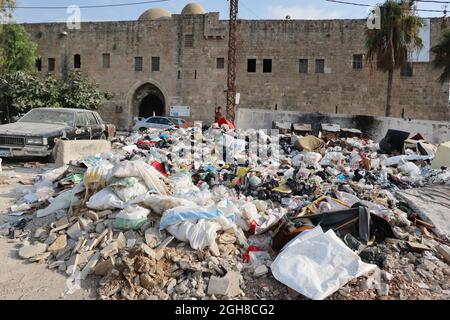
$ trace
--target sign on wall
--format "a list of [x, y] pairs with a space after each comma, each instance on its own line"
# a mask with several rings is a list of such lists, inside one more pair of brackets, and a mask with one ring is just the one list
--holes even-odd
[[410, 52], [410, 56], [408, 60], [410, 62], [430, 62], [430, 56], [431, 38], [431, 34], [430, 19], [423, 19], [423, 26], [420, 30], [420, 32], [419, 36], [421, 37], [423, 44], [423, 48], [414, 50]]
[[171, 106], [170, 109], [170, 116], [175, 117], [190, 117], [190, 107], [188, 106]]

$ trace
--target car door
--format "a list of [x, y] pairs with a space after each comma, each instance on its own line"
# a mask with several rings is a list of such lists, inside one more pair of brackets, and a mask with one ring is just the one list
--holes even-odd
[[147, 125], [145, 126], [148, 128], [160, 128], [160, 122], [159, 118], [153, 117], [151, 118], [149, 118], [146, 122]]
[[93, 112], [86, 112], [87, 120], [88, 127], [91, 132], [92, 139], [100, 139], [103, 133], [103, 129], [102, 125], [98, 123], [97, 119], [94, 114]]
[[174, 125], [169, 119], [165, 118], [160, 118], [160, 128], [163, 129], [168, 129], [173, 127]]
[[76, 115], [75, 124], [76, 128], [75, 135], [75, 140], [83, 140], [90, 139], [91, 136], [90, 131], [88, 127], [88, 123], [87, 118], [85, 112], [78, 112]]

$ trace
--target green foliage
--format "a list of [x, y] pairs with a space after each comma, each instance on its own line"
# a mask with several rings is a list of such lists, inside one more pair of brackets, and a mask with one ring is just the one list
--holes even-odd
[[65, 107], [70, 108], [80, 108], [84, 109], [97, 110], [100, 106], [104, 98], [110, 98], [110, 94], [101, 92], [98, 87], [98, 85], [90, 81], [79, 72], [75, 71], [76, 72], [69, 73], [64, 82], [61, 83], [59, 90], [60, 104]]
[[402, 67], [408, 60], [408, 51], [423, 47], [422, 40], [419, 35], [420, 29], [423, 25], [421, 18], [413, 14], [413, 10], [414, 2], [410, 0], [388, 0], [380, 7], [381, 13], [381, 29], [366, 30], [366, 46], [367, 52], [366, 57], [370, 62], [375, 61], [378, 69], [386, 72], [395, 69]]
[[0, 32], [0, 53], [1, 57], [0, 62], [0, 73], [12, 73], [16, 71], [30, 71], [34, 69], [36, 58], [36, 51], [37, 45], [32, 41], [30, 36], [22, 25], [12, 23], [10, 24], [4, 24]]
[[55, 79], [52, 75], [48, 75], [45, 79], [41, 80], [35, 76], [21, 71], [11, 73], [7, 73], [0, 75], [0, 120], [3, 122], [9, 122], [12, 118], [25, 113], [34, 108], [43, 107], [61, 107], [97, 110], [104, 99], [109, 99], [113, 96], [109, 93], [101, 92], [96, 85], [83, 76], [78, 72], [70, 73], [67, 78], [60, 80]]
[[440, 81], [442, 85], [450, 80], [450, 30], [447, 30], [443, 35], [439, 43], [430, 50], [435, 54], [433, 62], [433, 66], [438, 69], [442, 69], [442, 72], [439, 78], [439, 82]]

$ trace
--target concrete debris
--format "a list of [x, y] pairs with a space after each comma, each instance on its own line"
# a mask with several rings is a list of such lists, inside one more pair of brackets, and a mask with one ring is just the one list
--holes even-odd
[[230, 272], [226, 274], [226, 276], [221, 278], [213, 276], [211, 278], [208, 285], [208, 295], [225, 296], [228, 298], [231, 298], [239, 295], [241, 290], [239, 285], [241, 276], [239, 272]]
[[[339, 283], [326, 299], [390, 299], [443, 298], [450, 289], [450, 252], [441, 221], [448, 212], [429, 209], [427, 195], [445, 195], [449, 185], [450, 169], [442, 166], [445, 148], [440, 147], [440, 158], [434, 168], [430, 165], [436, 147], [409, 138], [409, 133], [401, 132], [401, 139], [392, 139], [398, 132], [392, 130], [380, 144], [364, 137], [364, 133], [325, 123], [320, 133], [313, 136], [310, 124], [275, 124], [283, 131], [276, 140], [280, 147], [278, 158], [271, 154], [273, 139], [262, 130], [242, 132], [249, 138], [243, 138], [227, 125], [198, 128], [153, 129], [116, 138], [110, 143], [87, 143], [87, 150], [77, 153], [80, 143], [60, 142], [58, 158], [61, 164], [71, 161], [69, 165], [43, 172], [28, 184], [29, 188], [17, 201], [14, 208], [27, 208], [21, 219], [0, 225], [0, 236], [24, 242], [18, 253], [19, 257], [30, 262], [46, 262], [50, 269], [64, 272], [68, 277], [68, 292], [74, 292], [78, 282], [98, 275], [97, 298], [108, 300], [131, 299], [280, 299], [305, 299], [297, 292], [274, 279], [274, 262], [284, 248], [297, 248], [302, 255], [307, 255], [301, 249], [319, 240], [310, 236], [313, 229], [320, 227], [324, 233], [334, 229], [337, 246], [379, 271], [359, 274]], [[334, 263], [319, 267], [343, 271], [345, 254], [335, 253]], [[260, 157], [250, 146], [250, 141], [263, 140], [257, 147], [259, 155], [268, 154], [268, 158]], [[298, 270], [301, 277], [307, 279], [309, 270]], [[221, 142], [220, 146], [213, 145], [216, 138]], [[292, 284], [300, 278], [291, 277]]]
[[44, 253], [47, 249], [47, 244], [38, 243], [37, 244], [31, 245], [25, 245], [20, 248], [18, 252], [18, 255], [23, 259], [28, 259]]

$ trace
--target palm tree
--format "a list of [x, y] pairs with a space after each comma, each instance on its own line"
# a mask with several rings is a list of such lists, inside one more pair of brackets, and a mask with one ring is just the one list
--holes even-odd
[[443, 69], [439, 79], [442, 85], [450, 80], [450, 30], [447, 30], [443, 35], [439, 43], [430, 50], [435, 54], [433, 62], [433, 66], [436, 68]]
[[381, 18], [381, 29], [366, 30], [366, 57], [370, 64], [375, 60], [378, 71], [388, 72], [387, 98], [385, 116], [391, 116], [392, 110], [392, 95], [394, 70], [398, 69], [408, 63], [408, 53], [412, 50], [424, 47], [422, 41], [419, 35], [420, 29], [423, 25], [422, 20], [414, 14], [414, 1], [410, 0], [387, 0], [380, 6]]

